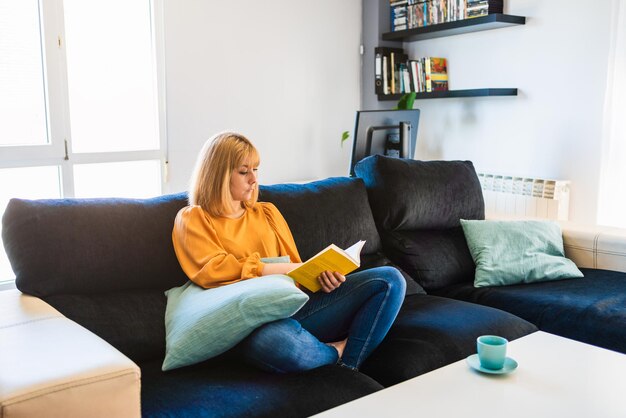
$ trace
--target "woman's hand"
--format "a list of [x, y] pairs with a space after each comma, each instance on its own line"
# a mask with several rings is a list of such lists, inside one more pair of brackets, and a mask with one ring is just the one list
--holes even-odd
[[318, 280], [324, 292], [329, 293], [339, 287], [347, 279], [343, 275], [337, 272], [333, 272], [328, 270], [323, 272], [318, 276]]

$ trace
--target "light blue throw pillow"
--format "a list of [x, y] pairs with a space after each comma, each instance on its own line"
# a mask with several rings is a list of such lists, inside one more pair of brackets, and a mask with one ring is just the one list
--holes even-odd
[[233, 347], [258, 327], [269, 322], [289, 317], [298, 311], [308, 300], [308, 296], [296, 287], [292, 279], [284, 275], [270, 275], [246, 280], [212, 289], [205, 289], [189, 281], [185, 285], [171, 289], [166, 292], [167, 302], [165, 317], [166, 343], [166, 353], [162, 368], [165, 371], [197, 363], [218, 355]]
[[555, 222], [530, 220], [518, 221], [495, 221], [461, 220], [461, 225], [471, 254], [476, 266], [474, 287], [497, 286], [583, 277], [582, 273], [571, 260], [565, 258], [561, 230], [559, 225]]
[[264, 263], [290, 263], [290, 258], [289, 254], [284, 256], [272, 257], [261, 258], [260, 261]]

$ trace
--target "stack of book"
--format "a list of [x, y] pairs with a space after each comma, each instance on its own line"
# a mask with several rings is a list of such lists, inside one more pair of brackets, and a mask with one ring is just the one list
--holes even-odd
[[408, 0], [390, 0], [391, 14], [391, 26], [393, 31], [405, 30], [409, 28], [408, 23], [407, 17], [408, 7]]
[[448, 91], [447, 59], [437, 57], [426, 57], [419, 59], [409, 59], [401, 48], [376, 47], [375, 52], [375, 92], [379, 95], [431, 92], [438, 91]]
[[503, 0], [390, 0], [391, 22], [391, 31], [399, 31], [454, 21], [483, 16], [492, 13], [503, 13]]
[[503, 13], [503, 0], [466, 0], [465, 13], [465, 18], [473, 18], [487, 15], [491, 13]]

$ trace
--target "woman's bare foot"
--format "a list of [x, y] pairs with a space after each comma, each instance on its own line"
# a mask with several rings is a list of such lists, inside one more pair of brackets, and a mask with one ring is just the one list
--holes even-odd
[[340, 359], [341, 359], [347, 342], [347, 338], [341, 341], [326, 343], [328, 345], [334, 347], [337, 351]]

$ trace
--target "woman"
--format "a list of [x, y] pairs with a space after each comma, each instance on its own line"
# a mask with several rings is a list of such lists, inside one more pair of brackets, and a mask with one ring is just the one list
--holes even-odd
[[[190, 186], [189, 201], [191, 205], [181, 209], [176, 218], [173, 233], [174, 248], [182, 268], [192, 281], [205, 288], [213, 288], [270, 274], [285, 274], [302, 263], [288, 225], [276, 207], [270, 203], [257, 202], [258, 194], [257, 172], [260, 160], [258, 152], [248, 139], [237, 133], [225, 132], [216, 135], [205, 144], [199, 156]], [[262, 369], [278, 372], [300, 371], [335, 363], [356, 370], [383, 339], [396, 317], [404, 298], [406, 282], [395, 268], [381, 267], [344, 276], [336, 272], [326, 271], [318, 277], [323, 291], [310, 294], [310, 300], [291, 318], [262, 325], [236, 347], [246, 359]], [[290, 256], [291, 263], [263, 263], [262, 257]]]

